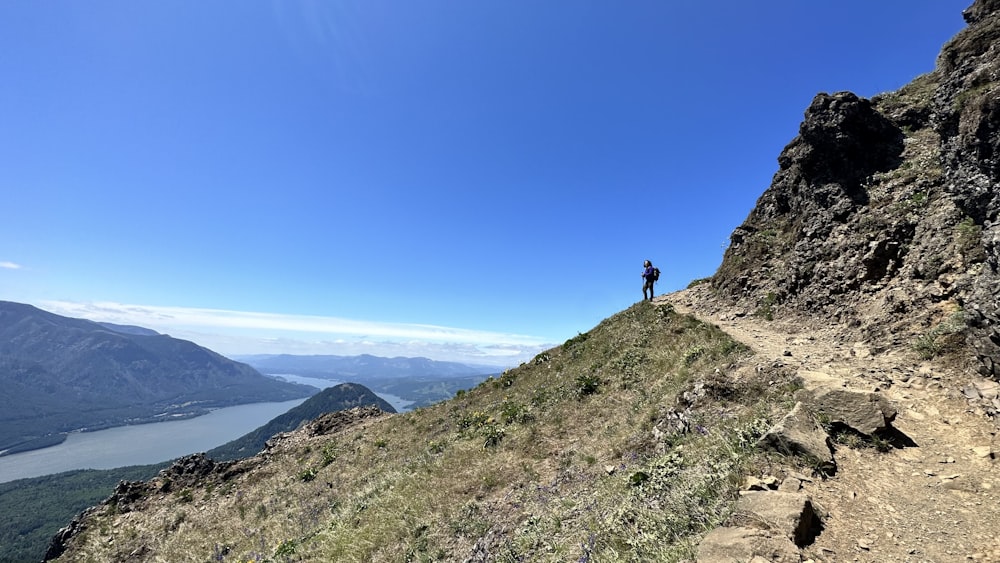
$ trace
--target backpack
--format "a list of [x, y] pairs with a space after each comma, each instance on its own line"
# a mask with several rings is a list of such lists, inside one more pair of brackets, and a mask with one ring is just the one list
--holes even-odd
[[655, 267], [653, 269], [652, 276], [652, 280], [654, 281], [658, 281], [660, 275], [660, 271], [659, 268]]

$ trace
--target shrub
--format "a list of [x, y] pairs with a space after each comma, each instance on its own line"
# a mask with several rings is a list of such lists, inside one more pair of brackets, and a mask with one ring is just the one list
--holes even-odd
[[309, 482], [314, 480], [317, 476], [317, 472], [315, 468], [310, 468], [312, 467], [301, 470], [298, 475], [298, 479], [303, 482]]
[[596, 374], [584, 374], [576, 377], [575, 382], [575, 391], [579, 398], [597, 393], [601, 380]]

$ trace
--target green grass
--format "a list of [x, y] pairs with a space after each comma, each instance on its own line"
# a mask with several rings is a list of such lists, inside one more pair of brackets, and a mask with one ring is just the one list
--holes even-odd
[[967, 327], [964, 310], [959, 309], [954, 311], [945, 319], [931, 328], [917, 336], [912, 343], [911, 347], [921, 359], [928, 360], [941, 355], [961, 344], [962, 335]]

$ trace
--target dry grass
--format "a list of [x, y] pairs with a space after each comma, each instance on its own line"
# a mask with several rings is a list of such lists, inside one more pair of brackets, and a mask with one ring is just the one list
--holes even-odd
[[[674, 313], [670, 306], [641, 303], [602, 322], [599, 326], [451, 400], [409, 413], [381, 417], [330, 435], [294, 438], [281, 445], [261, 467], [216, 486], [153, 498], [144, 511], [96, 516], [81, 540], [94, 560], [123, 560], [135, 552], [139, 561], [452, 561], [470, 558], [485, 561], [668, 561], [688, 558], [702, 533], [728, 517], [741, 476], [768, 462], [754, 445], [776, 412], [785, 406], [792, 387], [770, 375], [741, 368], [749, 352], [716, 328]], [[78, 551], [66, 560], [89, 560]]]

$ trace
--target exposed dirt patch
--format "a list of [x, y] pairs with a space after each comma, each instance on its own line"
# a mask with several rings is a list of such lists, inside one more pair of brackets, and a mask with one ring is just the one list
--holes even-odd
[[858, 449], [836, 445], [837, 474], [805, 484], [803, 489], [826, 514], [823, 533], [802, 553], [813, 561], [912, 562], [1000, 561], [1000, 533], [995, 524], [995, 511], [1000, 499], [1000, 471], [995, 463], [1000, 449], [996, 423], [964, 391], [988, 383], [972, 372], [921, 361], [907, 345], [874, 346], [870, 343], [845, 341], [842, 331], [817, 319], [795, 317], [768, 321], [720, 304], [706, 285], [655, 298], [655, 302], [670, 302], [677, 310], [716, 325], [754, 350], [762, 363], [779, 362], [797, 370], [807, 385], [822, 381], [870, 391], [878, 390], [897, 407], [899, 414], [892, 424], [916, 445], [881, 453], [872, 448]]

